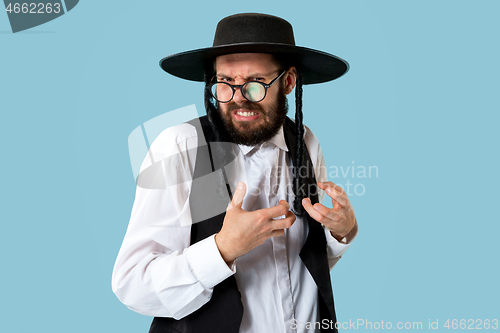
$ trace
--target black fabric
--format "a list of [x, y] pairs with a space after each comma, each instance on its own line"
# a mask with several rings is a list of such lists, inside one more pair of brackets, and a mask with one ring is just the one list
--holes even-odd
[[[234, 276], [231, 276], [215, 287], [210, 301], [191, 314], [179, 320], [171, 318], [155, 317], [151, 325], [149, 333], [168, 333], [172, 332], [193, 333], [203, 332], [218, 333], [237, 333], [243, 316], [243, 308], [240, 294]], [[307, 239], [300, 253], [301, 258], [318, 286], [318, 304], [320, 321], [326, 319], [335, 324], [336, 320], [326, 249], [326, 238], [322, 226], [307, 214], [307, 220], [309, 231]], [[220, 231], [225, 215], [223, 213], [207, 219], [202, 222], [193, 224], [191, 228], [191, 245]], [[307, 193], [313, 203], [318, 202], [316, 183], [313, 165], [306, 147], [304, 147], [305, 164], [308, 170], [306, 179]], [[208, 147], [202, 144], [201, 140], [200, 129], [196, 122], [189, 122], [197, 127], [199, 147], [209, 150], [207, 154], [211, 155], [210, 144], [215, 138], [209, 125], [207, 116], [199, 118]], [[295, 154], [296, 130], [293, 121], [287, 117], [284, 126], [285, 141], [294, 161]], [[199, 165], [197, 157], [194, 178], [205, 175], [208, 171], [206, 166]], [[225, 179], [220, 178], [218, 182], [210, 185], [215, 189], [220, 188]], [[336, 328], [322, 329], [321, 332], [337, 332]], [[191, 207], [198, 203], [190, 198]], [[211, 166], [212, 172], [216, 170], [211, 158]], [[208, 186], [200, 183], [199, 186]], [[191, 193], [197, 190], [192, 188]]]
[[293, 29], [288, 21], [275, 16], [250, 13], [248, 14], [238, 14], [226, 17], [218, 23], [215, 33], [213, 45], [214, 47], [232, 44], [252, 42], [267, 43], [275, 43], [295, 46], [295, 42], [293, 33]]
[[292, 26], [286, 20], [271, 15], [251, 13], [233, 15], [222, 19], [218, 24], [215, 34], [213, 46], [175, 54], [163, 58], [160, 62], [161, 68], [172, 75], [189, 80], [204, 82], [205, 70], [213, 67], [213, 61], [217, 56], [235, 53], [266, 53], [273, 54], [286, 62], [299, 67], [303, 70], [304, 84], [310, 84], [326, 82], [338, 78], [346, 73], [350, 67], [347, 61], [328, 53], [300, 46], [296, 46]]

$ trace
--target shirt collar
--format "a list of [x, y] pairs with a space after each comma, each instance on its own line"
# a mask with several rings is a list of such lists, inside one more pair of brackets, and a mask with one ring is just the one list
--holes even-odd
[[[281, 126], [277, 134], [268, 141], [266, 142], [274, 144], [277, 147], [287, 152], [288, 150], [285, 140], [284, 135], [283, 126]], [[262, 145], [249, 146], [243, 145], [239, 145], [240, 148], [244, 155], [246, 155], [252, 150], [256, 147], [260, 147]]]

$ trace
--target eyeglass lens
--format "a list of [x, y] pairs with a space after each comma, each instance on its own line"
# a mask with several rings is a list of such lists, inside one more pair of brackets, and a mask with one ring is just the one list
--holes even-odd
[[[241, 90], [244, 97], [250, 101], [255, 102], [262, 100], [264, 98], [266, 91], [265, 87], [261, 84], [257, 82], [248, 82], [244, 84]], [[214, 84], [211, 88], [212, 95], [220, 102], [227, 102], [231, 100], [233, 96], [233, 91], [232, 87], [228, 84], [222, 82]]]

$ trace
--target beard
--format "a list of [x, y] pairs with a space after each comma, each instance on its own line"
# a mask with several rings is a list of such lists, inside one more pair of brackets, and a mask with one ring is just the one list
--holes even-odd
[[[238, 105], [234, 101], [227, 103], [227, 109], [225, 112], [221, 110], [220, 103], [217, 103], [217, 116], [221, 118], [224, 129], [231, 142], [244, 145], [251, 146], [260, 144], [269, 140], [276, 135], [281, 127], [284, 123], [286, 115], [288, 111], [288, 103], [285, 91], [284, 86], [280, 84], [276, 102], [265, 110], [260, 104], [254, 102], [246, 101]], [[232, 111], [240, 108], [260, 112], [261, 116], [265, 118], [265, 123], [260, 125], [256, 129], [252, 122], [247, 123], [241, 122], [239, 128], [235, 126], [232, 116]]]

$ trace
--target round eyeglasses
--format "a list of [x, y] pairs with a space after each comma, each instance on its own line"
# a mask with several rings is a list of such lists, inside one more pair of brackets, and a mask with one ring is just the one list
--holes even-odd
[[247, 82], [242, 85], [232, 85], [228, 83], [224, 82], [216, 82], [209, 85], [209, 88], [212, 95], [217, 101], [222, 103], [226, 103], [232, 100], [235, 94], [236, 88], [239, 88], [244, 98], [251, 102], [260, 102], [265, 98], [267, 93], [267, 89], [271, 87], [286, 71], [285, 69], [279, 76], [274, 79], [268, 84], [263, 83], [258, 81], [251, 81]]

